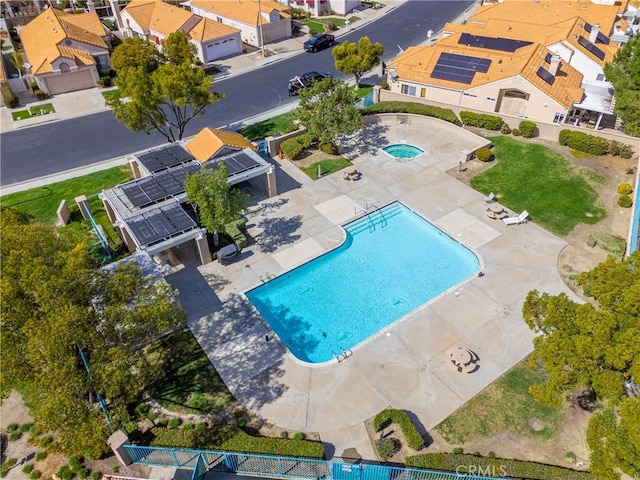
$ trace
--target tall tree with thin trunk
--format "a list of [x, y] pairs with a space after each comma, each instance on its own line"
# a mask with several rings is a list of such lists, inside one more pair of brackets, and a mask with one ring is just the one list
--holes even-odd
[[604, 71], [606, 78], [614, 85], [615, 104], [614, 111], [624, 122], [624, 131], [631, 135], [640, 136], [640, 35], [635, 35], [622, 47], [616, 53], [611, 64], [605, 64]]
[[350, 75], [354, 75], [356, 83], [356, 88], [359, 88], [359, 82], [363, 75], [379, 64], [380, 58], [384, 52], [384, 47], [379, 43], [372, 44], [369, 38], [365, 36], [359, 39], [357, 43], [354, 43], [346, 41], [340, 45], [334, 47], [332, 53], [335, 60], [336, 69], [345, 74]]

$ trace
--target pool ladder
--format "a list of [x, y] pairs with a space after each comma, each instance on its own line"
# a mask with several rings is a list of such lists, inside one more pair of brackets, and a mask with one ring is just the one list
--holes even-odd
[[[371, 214], [377, 212], [380, 214], [380, 226], [384, 228], [387, 224], [387, 221], [384, 215], [376, 203], [371, 204], [367, 203], [364, 209], [355, 205], [355, 214], [362, 213], [366, 216], [369, 221], [369, 231], [371, 232], [375, 230], [376, 226]], [[373, 211], [369, 213], [369, 209], [372, 209]]]
[[347, 349], [338, 354], [334, 351], [332, 351], [332, 354], [336, 360], [340, 363], [350, 357], [354, 353], [350, 350], [352, 349]]
[[267, 282], [274, 279], [276, 276], [277, 275], [269, 274], [268, 272], [263, 276], [259, 276], [259, 278], [262, 283], [266, 283]]

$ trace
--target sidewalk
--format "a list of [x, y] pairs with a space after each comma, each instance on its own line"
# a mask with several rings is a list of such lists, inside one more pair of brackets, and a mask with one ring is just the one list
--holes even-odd
[[[13, 109], [5, 107], [0, 107], [0, 133], [2, 133], [61, 120], [97, 113], [108, 110], [102, 93], [108, 89], [96, 88], [58, 95], [43, 101], [29, 101], [29, 97], [25, 96], [20, 107]], [[264, 46], [271, 54], [263, 58], [259, 50], [225, 59], [213, 62], [215, 66], [221, 69], [221, 73], [214, 75], [215, 80], [229, 78], [290, 57], [304, 52], [302, 45], [308, 38], [305, 33], [297, 37]], [[402, 4], [405, 0], [389, 0], [386, 7], [378, 10], [371, 8], [363, 10], [363, 18], [347, 27], [333, 33], [339, 37], [359, 28], [368, 23], [377, 19]], [[27, 119], [14, 121], [12, 117], [12, 113], [43, 104], [51, 104], [56, 112], [32, 117]]]

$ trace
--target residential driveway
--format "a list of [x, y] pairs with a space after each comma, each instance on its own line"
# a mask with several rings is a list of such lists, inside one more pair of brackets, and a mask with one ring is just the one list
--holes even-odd
[[[532, 223], [506, 227], [501, 221], [486, 218], [483, 196], [445, 172], [459, 166], [461, 150], [473, 150], [486, 143], [484, 139], [434, 119], [388, 115], [381, 122], [368, 127], [350, 146], [354, 164], [364, 174], [359, 181], [345, 181], [340, 172], [313, 182], [288, 161], [282, 162], [278, 175], [280, 195], [257, 203], [248, 214], [248, 231], [257, 242], [244, 251], [242, 260], [226, 267], [213, 263], [197, 268], [202, 277], [190, 279], [180, 291], [192, 331], [235, 397], [266, 421], [293, 430], [320, 432], [322, 440], [334, 446], [337, 455], [346, 447], [356, 447], [366, 459], [374, 456], [362, 422], [389, 406], [408, 411], [424, 434], [532, 351], [532, 334], [520, 315], [524, 298], [532, 288], [555, 294], [563, 292], [575, 298], [559, 277], [556, 260], [565, 242]], [[478, 254], [483, 275], [470, 278], [401, 319], [356, 348], [346, 360], [319, 365], [303, 364], [289, 353], [242, 293], [341, 244], [345, 236], [340, 226], [354, 218], [358, 210], [374, 204], [381, 206], [397, 199]], [[480, 358], [475, 373], [458, 372], [451, 363], [447, 351], [456, 347], [472, 350]], [[425, 153], [411, 160], [397, 161], [378, 149], [383, 145], [405, 142], [421, 147]]]

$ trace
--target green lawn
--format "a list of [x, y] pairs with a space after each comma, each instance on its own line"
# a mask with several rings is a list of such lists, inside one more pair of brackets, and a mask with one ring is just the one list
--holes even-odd
[[246, 126], [238, 130], [239, 133], [251, 141], [256, 141], [261, 140], [268, 136], [278, 136], [295, 130], [296, 128], [293, 122], [292, 113], [288, 112], [258, 123]]
[[[324, 25], [332, 25], [341, 27], [345, 25], [345, 19], [329, 17], [330, 18], [317, 18], [302, 20], [308, 27], [310, 32], [315, 35], [324, 32]], [[350, 25], [360, 20], [357, 16], [353, 16], [349, 18]]]
[[158, 401], [167, 409], [184, 413], [212, 413], [231, 404], [233, 399], [225, 384], [212, 366], [208, 358], [190, 331], [187, 329], [182, 332], [177, 332], [161, 339], [147, 350], [148, 358], [154, 372], [159, 372], [149, 390], [152, 397]]
[[[509, 430], [522, 434], [536, 437], [549, 438], [556, 434], [557, 428], [566, 411], [566, 406], [555, 408], [540, 402], [536, 402], [528, 392], [529, 386], [545, 381], [549, 375], [542, 365], [529, 365], [527, 358], [503, 375], [483, 391], [474, 397], [436, 427], [448, 443], [460, 445], [472, 440], [486, 437]], [[546, 427], [540, 431], [534, 431], [529, 424], [529, 419], [539, 419]]]
[[114, 89], [102, 92], [101, 93], [105, 100], [106, 101], [113, 99], [116, 99], [121, 97], [121, 92], [118, 87]]
[[315, 163], [307, 167], [301, 167], [301, 170], [311, 178], [316, 181], [319, 177], [318, 174], [319, 166], [322, 178], [327, 175], [338, 171], [344, 168], [352, 165], [352, 163], [341, 157], [340, 158], [326, 159]]
[[14, 121], [26, 119], [35, 116], [42, 115], [50, 113], [55, 113], [55, 110], [52, 104], [49, 103], [40, 105], [33, 106], [28, 110], [23, 110], [12, 112], [12, 117]]
[[[129, 166], [121, 166], [74, 178], [49, 185], [7, 195], [0, 197], [0, 205], [12, 207], [20, 211], [31, 215], [40, 222], [49, 223], [54, 221], [61, 200], [66, 199], [72, 213], [77, 208], [74, 199], [78, 196], [83, 194], [89, 196], [96, 195], [103, 190], [132, 179], [132, 175]], [[94, 212], [102, 209], [102, 202], [95, 196], [90, 198], [89, 204]]]
[[518, 213], [526, 209], [530, 214], [530, 218], [550, 231], [560, 235], [567, 235], [578, 223], [596, 224], [607, 215], [599, 200], [597, 190], [605, 181], [601, 175], [591, 169], [574, 167], [564, 157], [541, 145], [521, 142], [505, 136], [489, 138], [495, 147], [493, 151], [498, 163], [471, 180], [472, 187], [486, 194], [493, 192], [498, 196], [500, 203]]
[[359, 98], [365, 97], [373, 91], [373, 86], [368, 84], [360, 84], [359, 88], [357, 92]]

